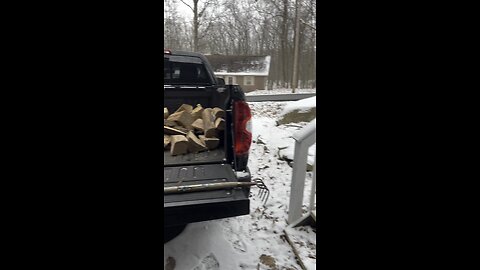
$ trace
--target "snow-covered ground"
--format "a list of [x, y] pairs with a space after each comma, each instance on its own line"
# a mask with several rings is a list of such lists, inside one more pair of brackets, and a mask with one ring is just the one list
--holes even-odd
[[[285, 239], [284, 230], [287, 226], [288, 209], [292, 169], [286, 161], [279, 160], [278, 155], [279, 149], [295, 145], [291, 135], [308, 123], [301, 123], [292, 125], [276, 126], [276, 117], [289, 102], [264, 102], [250, 104], [254, 113], [253, 126], [253, 142], [249, 164], [253, 178], [261, 177], [271, 191], [270, 198], [265, 206], [256, 195], [256, 189], [252, 188], [251, 207], [251, 215], [189, 225], [179, 237], [164, 245], [164, 270], [190, 270], [281, 269], [301, 269], [291, 247]], [[295, 233], [295, 238], [305, 263], [310, 268], [315, 270], [316, 258], [316, 238], [315, 231], [311, 228], [299, 228]], [[308, 172], [304, 204], [304, 211], [308, 203], [308, 195], [310, 194], [312, 175]]]
[[[283, 94], [290, 94], [292, 93], [292, 89], [275, 89], [273, 90], [259, 90], [246, 93], [246, 95], [264, 95]], [[316, 89], [298, 89], [297, 88], [296, 93], [316, 93]]]
[[280, 115], [284, 115], [292, 112], [298, 110], [296, 111], [304, 112], [302, 111], [307, 111], [311, 108], [315, 108], [316, 106], [316, 97], [313, 97], [309, 98], [293, 102], [289, 102], [289, 103], [285, 105]]

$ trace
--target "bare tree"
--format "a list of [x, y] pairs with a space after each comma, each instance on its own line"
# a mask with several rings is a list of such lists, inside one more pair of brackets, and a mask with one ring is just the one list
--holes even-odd
[[[164, 0], [165, 5], [164, 22], [165, 33], [164, 40], [165, 44], [175, 49], [193, 50], [198, 52], [231, 55], [270, 55], [272, 59], [268, 84], [269, 88], [279, 87], [286, 88], [291, 87], [295, 89], [303, 87], [308, 88], [316, 86], [316, 64], [315, 60], [316, 50], [316, 0], [188, 0]], [[178, 4], [188, 8], [193, 16], [188, 19], [181, 15]]]
[[207, 18], [208, 10], [212, 9], [216, 6], [217, 2], [216, 0], [192, 0], [188, 2], [185, 0], [180, 0], [183, 4], [189, 8], [193, 13], [193, 22], [192, 20], [193, 27], [192, 32], [193, 30], [193, 50], [197, 53], [200, 49], [200, 39], [206, 35], [204, 34], [200, 37], [200, 28], [203, 24], [205, 27], [202, 32], [205, 33], [209, 31], [212, 25], [212, 21], [205, 19]]
[[300, 43], [300, 19], [299, 8], [300, 4], [299, 1], [301, 0], [296, 0], [295, 7], [295, 16], [296, 20], [295, 24], [296, 26], [295, 31], [295, 35], [294, 56], [293, 74], [292, 83], [292, 93], [295, 93], [298, 85], [298, 77], [299, 53], [300, 47], [299, 49]]

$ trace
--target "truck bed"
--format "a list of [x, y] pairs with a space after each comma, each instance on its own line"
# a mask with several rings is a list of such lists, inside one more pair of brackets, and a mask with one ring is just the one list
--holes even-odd
[[189, 104], [193, 106], [200, 104], [205, 108], [210, 107], [219, 107], [227, 111], [229, 107], [230, 96], [230, 92], [226, 88], [218, 87], [188, 87], [164, 86], [164, 107], [168, 108], [170, 112], [172, 112], [179, 108], [183, 104]]
[[[211, 87], [186, 87], [164, 86], [164, 107], [167, 107], [170, 112], [174, 112], [183, 104], [189, 104], [193, 106], [200, 104], [205, 108], [209, 108], [218, 107], [223, 109], [227, 112], [227, 116], [225, 119], [227, 122], [226, 126], [228, 127], [231, 120], [229, 115], [230, 105], [230, 91], [225, 88]], [[164, 150], [164, 167], [177, 166], [182, 166], [200, 164], [213, 164], [226, 163], [228, 155], [227, 152], [227, 145], [231, 145], [231, 138], [227, 135], [230, 130], [226, 130], [217, 135], [220, 140], [219, 149], [193, 154], [192, 153], [173, 157], [170, 155], [168, 150]]]

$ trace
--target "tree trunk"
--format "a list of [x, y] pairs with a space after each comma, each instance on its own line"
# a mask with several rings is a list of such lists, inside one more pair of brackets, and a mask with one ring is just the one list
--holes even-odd
[[194, 52], [198, 52], [199, 50], [199, 38], [198, 34], [199, 28], [198, 7], [198, 1], [200, 0], [194, 0], [193, 3], [193, 10], [194, 14], [193, 23], [193, 30], [194, 48]]
[[292, 93], [295, 93], [298, 86], [298, 76], [299, 62], [298, 64], [299, 58], [299, 49], [300, 41], [299, 43], [300, 37], [300, 14], [299, 10], [300, 0], [296, 0], [295, 7], [296, 24], [295, 33], [294, 57], [293, 69], [292, 86]]

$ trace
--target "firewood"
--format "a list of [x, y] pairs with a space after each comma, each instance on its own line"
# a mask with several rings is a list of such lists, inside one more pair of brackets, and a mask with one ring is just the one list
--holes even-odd
[[226, 117], [225, 112], [223, 109], [216, 107], [212, 109], [212, 113], [215, 117], [215, 119], [221, 118], [225, 118]]
[[206, 109], [204, 109], [202, 113], [202, 119], [204, 123], [204, 133], [205, 137], [210, 138], [216, 137], [215, 118], [213, 114], [212, 113], [212, 109], [208, 108]]
[[166, 126], [164, 126], [164, 134], [169, 135], [181, 135], [186, 136], [186, 133], [180, 130], [178, 130], [174, 128]]
[[191, 130], [187, 135], [188, 144], [188, 148], [189, 152], [193, 153], [197, 153], [202, 151], [206, 151], [207, 149], [205, 144], [198, 138], [196, 136]]
[[189, 147], [188, 141], [186, 137], [182, 135], [173, 135], [172, 137], [171, 135], [171, 140], [170, 145], [171, 143], [170, 154], [173, 156], [181, 155], [189, 153], [188, 152], [188, 145]]
[[217, 138], [208, 138], [203, 135], [200, 135], [199, 138], [204, 144], [207, 148], [208, 150], [212, 150], [217, 148], [219, 145], [220, 140]]
[[190, 131], [190, 130], [181, 126], [177, 126], [179, 125], [173, 127], [173, 128], [182, 132], [186, 134]]
[[212, 108], [204, 108], [200, 103], [194, 107], [188, 104], [182, 104], [174, 113], [170, 113], [168, 108], [164, 107], [164, 148], [166, 152], [168, 148], [171, 156], [183, 155], [189, 153], [197, 153], [203, 151], [212, 150], [218, 148], [220, 144], [220, 139], [217, 134], [222, 134], [222, 131], [226, 129], [226, 111], [218, 107]]
[[164, 135], [164, 149], [168, 149], [168, 147], [170, 144], [171, 139], [169, 135]]
[[191, 113], [192, 117], [194, 120], [201, 119], [202, 117], [202, 113], [204, 109], [200, 104], [196, 104], [198, 105], [193, 109]]
[[225, 130], [225, 126], [226, 124], [224, 119], [222, 118], [217, 118], [215, 121], [215, 126], [218, 131], [222, 131]]
[[169, 115], [169, 113], [168, 108], [164, 107], [164, 119], [167, 119]]
[[177, 126], [177, 123], [173, 121], [170, 121], [166, 119], [164, 119], [164, 126], [173, 127]]
[[193, 124], [192, 122], [192, 126], [194, 130], [197, 130], [203, 133], [204, 131], [204, 124], [202, 119], [197, 119]]
[[182, 104], [177, 110], [175, 113], [176, 113], [180, 112], [185, 111], [189, 113], [192, 113], [193, 108], [194, 107], [188, 104]]
[[181, 111], [170, 115], [170, 116], [166, 119], [170, 121], [175, 121], [178, 125], [182, 126], [190, 130], [191, 128], [192, 130], [191, 125], [194, 122], [190, 113], [186, 111]]

